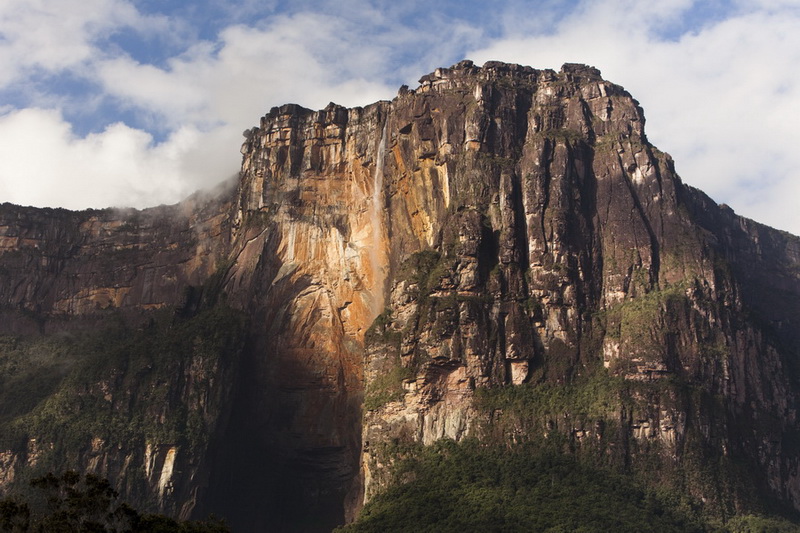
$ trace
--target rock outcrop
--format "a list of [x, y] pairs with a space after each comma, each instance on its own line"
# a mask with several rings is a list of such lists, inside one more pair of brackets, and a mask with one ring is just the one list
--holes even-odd
[[[34, 394], [0, 414], [9, 437], [0, 441], [0, 485], [8, 488], [42, 469], [75, 467], [106, 475], [124, 495], [156, 510], [186, 517], [215, 511], [240, 529], [325, 530], [353, 517], [363, 502], [391, 482], [391, 465], [416, 445], [471, 436], [500, 444], [560, 437], [569, 452], [652, 475], [657, 483], [682, 483], [693, 496], [726, 513], [750, 509], [753, 491], [768, 490], [777, 500], [800, 510], [800, 452], [795, 444], [800, 347], [800, 239], [737, 216], [679, 180], [669, 156], [647, 143], [642, 109], [623, 88], [603, 80], [596, 68], [567, 64], [558, 72], [493, 62], [478, 67], [466, 61], [423, 77], [414, 91], [403, 86], [394, 100], [351, 110], [332, 104], [317, 112], [293, 105], [275, 108], [245, 135], [239, 187], [154, 210], [69, 212], [0, 205], [0, 378], [9, 391], [22, 391], [35, 371], [48, 377]], [[739, 465], [707, 477], [691, 465]], [[86, 421], [100, 416], [110, 423], [101, 428]]]
[[[793, 369], [799, 346], [798, 238], [742, 219], [679, 181], [670, 158], [646, 142], [642, 109], [624, 90], [601, 79], [596, 69], [566, 64], [560, 73], [492, 63], [480, 68], [464, 63], [422, 79], [422, 87], [393, 101], [399, 133], [387, 190], [393, 251], [412, 244], [393, 256], [389, 306], [366, 350], [367, 406], [364, 425], [364, 467], [367, 495], [381, 487], [387, 464], [386, 444], [432, 441], [500, 431], [506, 443], [562, 431], [572, 448], [591, 447], [627, 466], [655, 454], [662, 470], [678, 469], [687, 460], [746, 462], [754, 472], [769, 472], [759, 480], [797, 507], [797, 456], [790, 453], [796, 420], [797, 375]], [[604, 409], [594, 411], [564, 404], [565, 413], [491, 413], [475, 397], [475, 391], [515, 384], [579, 383], [596, 377], [601, 364], [600, 379], [611, 380]], [[735, 508], [743, 497], [731, 488], [724, 497], [710, 496], [723, 483], [717, 479], [690, 485], [696, 497]], [[409, 176], [418, 192], [404, 194]], [[602, 427], [619, 426], [613, 433]]]

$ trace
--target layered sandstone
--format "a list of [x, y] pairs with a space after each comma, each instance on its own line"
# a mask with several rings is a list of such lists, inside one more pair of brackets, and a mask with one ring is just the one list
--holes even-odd
[[[8, 486], [36, 468], [74, 466], [107, 475], [123, 493], [155, 509], [185, 516], [218, 511], [242, 529], [326, 530], [354, 515], [364, 499], [386, 488], [394, 461], [412, 446], [471, 436], [504, 444], [562, 434], [575, 454], [591, 453], [622, 466], [654, 465], [677, 472], [693, 460], [743, 462], [761, 473], [749, 482], [800, 509], [797, 447], [793, 445], [799, 377], [794, 361], [800, 351], [800, 239], [741, 218], [680, 181], [669, 158], [646, 141], [642, 108], [623, 88], [602, 79], [596, 68], [567, 64], [558, 72], [493, 62], [480, 67], [466, 61], [423, 77], [417, 89], [402, 88], [393, 100], [351, 110], [332, 104], [319, 112], [292, 105], [272, 109], [245, 137], [238, 189], [153, 210], [72, 212], [1, 206], [0, 215], [0, 299], [3, 333], [18, 340], [100, 330], [121, 319], [132, 334], [185, 335], [185, 345], [154, 344], [170, 356], [132, 359], [84, 378], [53, 379], [52, 394], [14, 417], [21, 438], [0, 444], [0, 481]], [[53, 404], [65, 397], [106, 401], [116, 420], [138, 421], [134, 412], [147, 411], [157, 423], [125, 433], [92, 429], [66, 446], [57, 434], [37, 435], [31, 430]], [[587, 383], [603, 384], [591, 406], [569, 406], [556, 414], [498, 408], [493, 393]], [[713, 483], [688, 483], [694, 496], [746, 509], [746, 497], [733, 489], [722, 495]], [[81, 368], [80, 354], [68, 352], [66, 371]], [[36, 354], [42, 345], [25, 343], [13, 353]], [[59, 419], [66, 424], [83, 415], [76, 407]], [[223, 323], [229, 336], [213, 333]]]

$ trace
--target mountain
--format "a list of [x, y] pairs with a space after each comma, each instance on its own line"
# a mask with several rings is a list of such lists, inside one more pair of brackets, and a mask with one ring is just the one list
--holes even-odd
[[43, 472], [73, 468], [107, 477], [123, 496], [143, 509], [188, 518], [214, 513], [227, 517], [236, 531], [328, 530], [354, 518], [365, 503], [427, 478], [412, 465], [447, 438], [481, 450], [550, 450], [584, 466], [626, 476], [648, 490], [678, 493], [694, 511], [724, 522], [734, 516], [800, 511], [800, 452], [797, 416], [800, 372], [800, 238], [744, 219], [679, 180], [670, 157], [647, 142], [642, 108], [623, 88], [603, 80], [595, 68], [567, 63], [559, 72], [494, 62], [479, 67], [465, 61], [423, 77], [417, 89], [402, 87], [394, 99], [351, 110], [332, 104], [317, 112], [292, 104], [273, 109], [246, 133], [239, 182], [172, 206], [141, 210], [64, 211], [0, 205], [0, 487], [10, 493]]

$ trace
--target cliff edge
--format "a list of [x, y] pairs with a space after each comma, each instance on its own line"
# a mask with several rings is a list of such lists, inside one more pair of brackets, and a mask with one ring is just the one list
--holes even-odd
[[292, 105], [274, 108], [246, 133], [239, 185], [172, 206], [139, 211], [104, 210], [79, 212], [0, 206], [0, 395], [0, 488], [8, 490], [41, 471], [76, 467], [108, 477], [123, 496], [154, 510], [189, 517], [216, 511], [240, 529], [327, 530], [354, 517], [363, 504], [398, 482], [395, 466], [410, 454], [443, 438], [502, 446], [543, 442], [597, 465], [634, 474], [652, 485], [682, 489], [711, 513], [722, 517], [769, 508], [800, 509], [800, 448], [796, 446], [800, 345], [800, 238], [745, 219], [680, 181], [670, 157], [647, 142], [643, 110], [632, 96], [588, 66], [567, 64], [558, 72], [490, 61], [481, 67], [466, 60], [423, 77], [415, 90], [403, 86], [394, 99], [351, 110], [332, 104], [319, 112]]

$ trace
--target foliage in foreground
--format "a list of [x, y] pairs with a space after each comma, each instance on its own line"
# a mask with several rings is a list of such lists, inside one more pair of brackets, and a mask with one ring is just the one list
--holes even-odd
[[0, 531], [19, 533], [31, 532], [46, 533], [226, 533], [230, 530], [223, 522], [213, 519], [205, 522], [179, 521], [163, 515], [143, 514], [124, 503], [117, 503], [118, 494], [107, 481], [91, 474], [83, 476], [73, 471], [68, 471], [58, 476], [51, 473], [31, 481], [31, 485], [35, 490], [27, 500], [11, 497], [0, 500]]
[[724, 526], [707, 522], [701, 515], [676, 508], [660, 495], [638, 488], [630, 478], [604, 470], [583, 465], [572, 457], [527, 446], [518, 446], [512, 449], [483, 446], [476, 442], [457, 443], [443, 441], [423, 450], [412, 458], [401, 462], [396, 472], [397, 483], [368, 503], [355, 523], [339, 530], [344, 533], [420, 531], [440, 532], [457, 531], [626, 532], [701, 532], [706, 531], [749, 532], [762, 523], [770, 526], [766, 531], [800, 531], [800, 527], [778, 518], [740, 517]]
[[[38, 446], [36, 467], [17, 472], [14, 489], [24, 492], [26, 479], [48, 472], [84, 467], [85, 451], [96, 442], [102, 443], [104, 453], [116, 454], [118, 450], [144, 450], [147, 443], [172, 443], [191, 453], [204, 450], [216, 426], [219, 410], [228, 399], [230, 376], [234, 373], [245, 337], [246, 322], [242, 314], [222, 304], [192, 314], [171, 308], [150, 312], [142, 318], [125, 319], [119, 314], [105, 314], [94, 329], [77, 328], [74, 333], [30, 337], [0, 336], [0, 449], [22, 454], [34, 439]], [[144, 479], [134, 478], [129, 485], [143, 491]]]

